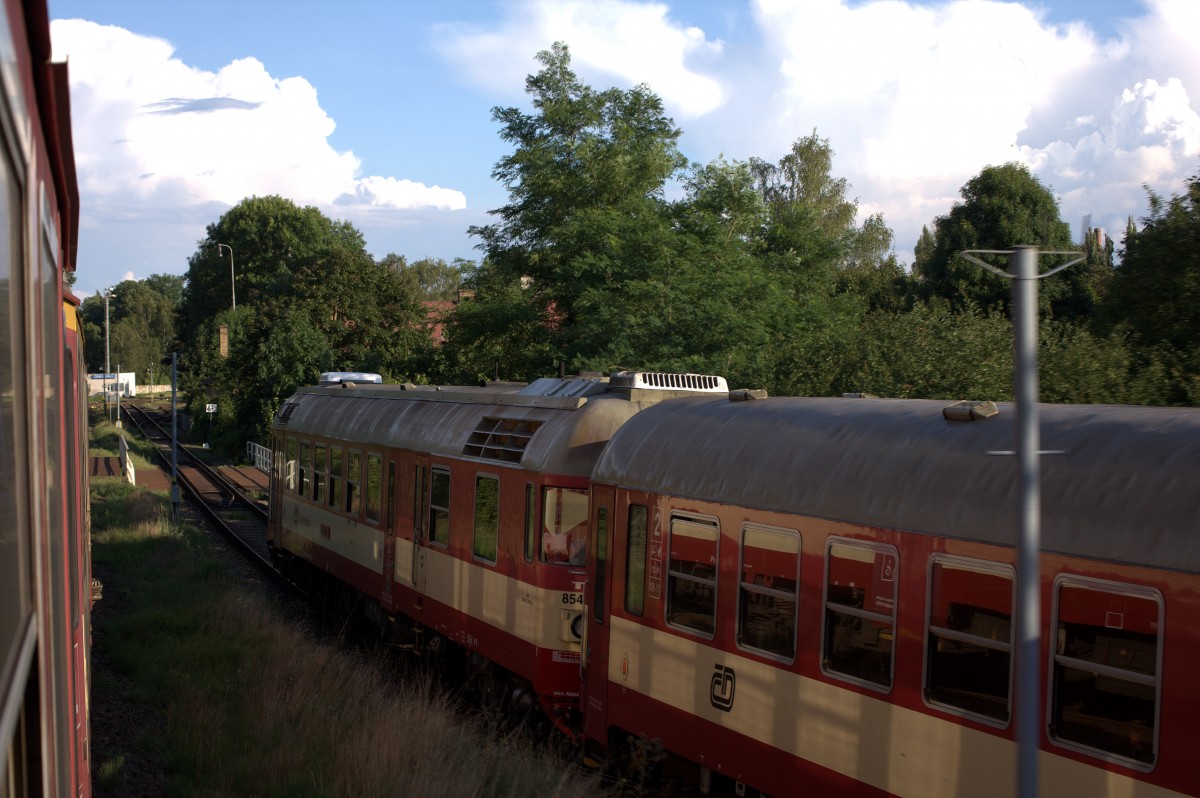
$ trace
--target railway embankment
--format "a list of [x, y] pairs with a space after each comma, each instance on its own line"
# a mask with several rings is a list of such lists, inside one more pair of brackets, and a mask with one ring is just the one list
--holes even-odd
[[[564, 764], [553, 743], [509, 731], [498, 735], [490, 722], [462, 712], [461, 705], [416, 668], [396, 668], [386, 654], [333, 644], [295, 605], [186, 512], [173, 524], [167, 495], [111, 478], [92, 478], [93, 572], [105, 587], [92, 615], [92, 756], [95, 796], [104, 797], [233, 795], [276, 796], [517, 795], [596, 796], [597, 785]], [[94, 428], [93, 450], [102, 455], [112, 429]]]

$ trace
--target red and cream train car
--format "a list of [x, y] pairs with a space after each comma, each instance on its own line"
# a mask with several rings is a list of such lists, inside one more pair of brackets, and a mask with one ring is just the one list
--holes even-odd
[[0, 759], [0, 796], [90, 796], [88, 717], [88, 656], [91, 589], [88, 523], [86, 404], [83, 388], [83, 348], [76, 300], [65, 287], [67, 272], [74, 272], [79, 208], [73, 152], [66, 64], [53, 64], [46, 2], [7, 0], [0, 7], [0, 205], [5, 219], [0, 245], [0, 743], [6, 752]]
[[488, 678], [488, 692], [502, 702], [524, 707], [536, 701], [563, 730], [578, 707], [582, 595], [590, 471], [612, 433], [642, 409], [687, 390], [726, 391], [721, 378], [697, 378], [689, 385], [644, 386], [636, 381], [577, 379], [542, 379], [530, 385], [444, 388], [346, 383], [300, 390], [281, 407], [273, 431], [274, 464], [269, 542], [288, 568], [302, 577], [323, 573], [368, 599], [368, 611], [389, 631], [417, 646], [454, 642]]
[[[612, 748], [631, 735], [659, 740], [707, 785], [756, 789], [772, 795], [1012, 796], [1016, 791], [1013, 629], [1018, 485], [1014, 458], [1002, 456], [1015, 442], [1012, 406], [983, 421], [947, 420], [943, 402], [908, 400], [683, 398], [648, 408], [617, 429], [593, 471], [583, 689], [586, 734], [593, 743]], [[1042, 462], [1043, 529], [1040, 782], [1042, 795], [1200, 795], [1195, 752], [1200, 749], [1200, 697], [1195, 670], [1200, 658], [1200, 410], [1137, 407], [1043, 406], [1042, 415]]]

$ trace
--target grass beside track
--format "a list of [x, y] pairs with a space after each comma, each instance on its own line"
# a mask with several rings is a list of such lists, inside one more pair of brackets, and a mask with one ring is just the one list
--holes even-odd
[[125, 762], [137, 752], [161, 763], [165, 795], [192, 798], [215, 796], [515, 796], [590, 796], [599, 793], [597, 784], [564, 767], [545, 743], [498, 731], [485, 722], [462, 716], [443, 693], [423, 678], [401, 680], [387, 676], [380, 658], [321, 643], [263, 593], [230, 577], [210, 536], [189, 524], [171, 525], [166, 497], [109, 479], [93, 481], [93, 561], [105, 585], [103, 602], [111, 604], [95, 624], [95, 648], [112, 672], [93, 680], [94, 703], [115, 690], [120, 700], [163, 719], [126, 738], [127, 751], [110, 752], [93, 765], [98, 789], [108, 795], [131, 794]]

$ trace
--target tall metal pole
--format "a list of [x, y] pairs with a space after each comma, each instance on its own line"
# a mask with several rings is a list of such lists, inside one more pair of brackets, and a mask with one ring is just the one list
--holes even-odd
[[1039, 466], [1040, 438], [1038, 401], [1039, 389], [1037, 358], [1038, 314], [1038, 251], [1036, 247], [1019, 246], [1009, 256], [1010, 273], [1014, 275], [1013, 294], [1015, 357], [1015, 390], [1017, 425], [1017, 447], [1021, 502], [1017, 566], [1018, 585], [1017, 608], [1017, 680], [1018, 795], [1027, 798], [1038, 796], [1038, 756], [1040, 747], [1039, 662], [1041, 604], [1040, 599], [1040, 499]]
[[173, 352], [171, 356], [171, 413], [172, 419], [171, 486], [172, 518], [173, 522], [178, 522], [180, 495], [177, 476], [178, 471], [177, 462], [177, 437], [178, 433], [177, 420], [177, 353]]
[[108, 375], [111, 374], [110, 365], [109, 342], [109, 293], [110, 289], [104, 289], [105, 317], [105, 374], [103, 382], [105, 410], [106, 418], [109, 418], [109, 399], [107, 387], [109, 379]]
[[[1005, 272], [974, 256], [971, 251], [959, 253], [962, 257], [994, 273], [1012, 280], [1015, 367], [1014, 384], [1017, 422], [1016, 437], [1020, 498], [1017, 564], [1016, 604], [1016, 733], [1018, 745], [1017, 781], [1019, 798], [1035, 798], [1038, 794], [1038, 759], [1041, 739], [1040, 674], [1040, 487], [1039, 472], [1040, 438], [1038, 402], [1039, 391], [1037, 357], [1038, 321], [1037, 281], [1083, 260], [1081, 256], [1040, 275], [1038, 271], [1039, 249], [1034, 246], [1021, 245], [1009, 250], [977, 250], [972, 252], [1007, 255], [1010, 272]], [[1049, 251], [1043, 254], [1079, 254], [1074, 252]]]
[[231, 246], [220, 243], [218, 245], [219, 255], [222, 249], [228, 249], [229, 251], [231, 278], [231, 287], [232, 309], [236, 310], [236, 294], [234, 278], [234, 266], [233, 251]]
[[121, 367], [119, 363], [116, 375], [117, 379], [116, 382], [117, 386], [116, 395], [116, 416], [115, 427], [120, 430], [122, 426], [120, 412], [121, 383], [120, 379]]

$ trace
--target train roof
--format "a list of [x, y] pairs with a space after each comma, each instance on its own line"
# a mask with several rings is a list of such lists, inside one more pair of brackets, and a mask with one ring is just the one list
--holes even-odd
[[[972, 422], [946, 419], [946, 401], [830, 398], [775, 398], [741, 402], [685, 398], [646, 409], [616, 433], [594, 470], [594, 480], [640, 490], [855, 523], [1007, 545], [1016, 545], [1020, 503], [1017, 459], [999, 454], [1016, 447], [1016, 413], [1013, 404], [999, 402], [997, 415]], [[1040, 405], [1041, 449], [1060, 452], [1040, 457], [1043, 551], [1200, 573], [1200, 467], [1200, 409], [1121, 406]]]
[[[484, 386], [435, 386], [356, 384], [352, 382], [301, 389], [281, 407], [273, 427], [367, 445], [394, 447], [446, 456], [467, 457], [555, 474], [587, 477], [612, 433], [637, 413], [663, 399], [706, 388], [650, 385], [616, 375], [610, 378], [545, 378], [528, 385], [520, 383], [490, 383]], [[658, 375], [665, 377], [701, 377], [697, 375]]]

